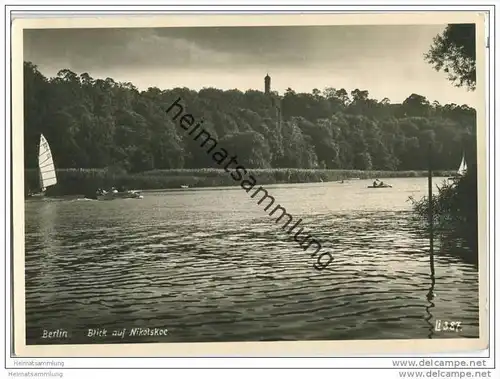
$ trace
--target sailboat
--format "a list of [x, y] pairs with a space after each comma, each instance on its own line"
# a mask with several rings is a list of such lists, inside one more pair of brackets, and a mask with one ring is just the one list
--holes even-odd
[[40, 188], [40, 192], [33, 193], [29, 193], [28, 196], [33, 197], [37, 197], [44, 196], [47, 188], [56, 184], [57, 184], [57, 178], [55, 168], [51, 151], [48, 143], [45, 137], [41, 133], [40, 138], [39, 149], [38, 162], [39, 182]]
[[454, 177], [447, 178], [450, 180], [454, 180], [464, 176], [466, 174], [467, 170], [467, 164], [465, 158], [465, 154], [463, 154], [462, 158], [461, 163]]
[[460, 176], [464, 176], [466, 174], [467, 170], [467, 165], [465, 159], [465, 155], [463, 155], [462, 158], [462, 160], [458, 170], [457, 171], [457, 175]]

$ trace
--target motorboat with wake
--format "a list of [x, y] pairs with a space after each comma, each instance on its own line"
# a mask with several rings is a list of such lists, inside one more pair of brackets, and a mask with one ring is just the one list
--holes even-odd
[[140, 191], [134, 190], [129, 190], [119, 191], [113, 188], [109, 192], [99, 188], [96, 192], [95, 197], [96, 200], [104, 200], [125, 199], [142, 199], [143, 197]]

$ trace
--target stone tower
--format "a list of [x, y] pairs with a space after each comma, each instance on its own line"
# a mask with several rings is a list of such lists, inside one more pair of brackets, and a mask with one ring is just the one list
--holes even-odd
[[264, 79], [265, 83], [265, 94], [270, 94], [271, 90], [271, 79], [269, 75], [267, 73]]

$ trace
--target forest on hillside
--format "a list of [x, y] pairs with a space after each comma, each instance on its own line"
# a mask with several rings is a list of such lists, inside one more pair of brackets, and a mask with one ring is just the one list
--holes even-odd
[[119, 83], [110, 78], [94, 79], [86, 73], [78, 74], [66, 69], [60, 70], [56, 77], [46, 78], [32, 62], [24, 62], [24, 134], [25, 168], [36, 168], [39, 136], [42, 132], [50, 144], [57, 168], [118, 168], [131, 173], [159, 169], [208, 168], [216, 165], [200, 144], [185, 132], [165, 111], [180, 96], [186, 112], [191, 113], [196, 120], [204, 120], [203, 126], [231, 155], [236, 154], [239, 161], [249, 168], [302, 168], [380, 170], [423, 170], [427, 168], [428, 144], [432, 141], [435, 169], [444, 170], [457, 169], [464, 150], [471, 161], [475, 158], [476, 111], [468, 106], [433, 102], [413, 92], [400, 104], [393, 104], [386, 98], [380, 101], [371, 98], [367, 90], [355, 89], [351, 91], [329, 87], [322, 91], [315, 89], [310, 93], [297, 93], [289, 88], [282, 96], [275, 93], [269, 95], [257, 90], [240, 91], [205, 88], [198, 91], [182, 88], [163, 90], [155, 87], [141, 92], [132, 83]]

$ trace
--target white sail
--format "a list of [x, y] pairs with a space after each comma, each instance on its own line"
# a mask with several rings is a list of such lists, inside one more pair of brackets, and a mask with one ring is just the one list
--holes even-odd
[[39, 155], [38, 160], [39, 168], [40, 184], [43, 190], [48, 187], [56, 184], [57, 182], [56, 174], [53, 160], [51, 152], [49, 145], [47, 141], [43, 135], [41, 135], [40, 138]]
[[465, 174], [467, 170], [467, 165], [465, 160], [465, 156], [463, 156], [462, 159], [461, 163], [457, 172], [457, 174], [461, 176], [465, 175]]

